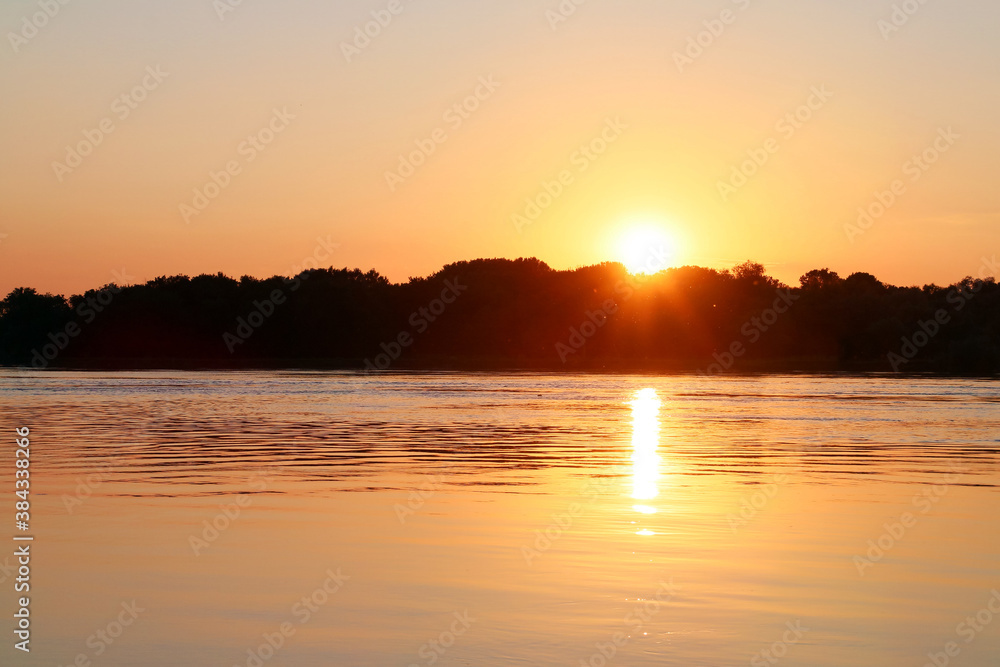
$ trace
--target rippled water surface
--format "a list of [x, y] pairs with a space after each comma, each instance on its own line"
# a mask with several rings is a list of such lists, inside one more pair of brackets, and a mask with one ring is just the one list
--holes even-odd
[[1, 665], [235, 666], [700, 665], [920, 665], [1000, 666], [1000, 398], [996, 381], [786, 376], [723, 378], [637, 376], [422, 374], [377, 376], [294, 372], [212, 373], [20, 373], [0, 372], [0, 418], [7, 441], [0, 478], [3, 497], [14, 500], [14, 427], [31, 428], [32, 653], [12, 649], [13, 548], [0, 551]]

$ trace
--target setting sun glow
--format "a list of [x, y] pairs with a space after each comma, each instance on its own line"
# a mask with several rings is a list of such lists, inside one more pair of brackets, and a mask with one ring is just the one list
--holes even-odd
[[662, 227], [650, 224], [632, 227], [620, 238], [618, 258], [631, 274], [653, 274], [673, 266], [676, 256], [676, 242]]

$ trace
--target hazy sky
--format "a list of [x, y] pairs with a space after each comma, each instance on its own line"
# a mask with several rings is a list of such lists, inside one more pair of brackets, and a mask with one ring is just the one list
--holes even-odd
[[[0, 85], [0, 293], [22, 284], [65, 294], [112, 281], [122, 271], [135, 282], [175, 273], [286, 274], [318, 254], [327, 265], [375, 268], [395, 281], [430, 273], [449, 262], [480, 257], [536, 256], [559, 269], [621, 258], [620, 239], [637, 226], [654, 226], [676, 243], [676, 262], [725, 268], [747, 258], [765, 263], [773, 275], [793, 283], [807, 269], [827, 266], [844, 274], [864, 269], [894, 284], [947, 283], [977, 272], [982, 255], [1000, 254], [1000, 130], [996, 121], [1000, 101], [1000, 4], [985, 0], [730, 0], [696, 1], [548, 0], [336, 0], [216, 0], [5, 0], [0, 6]], [[878, 213], [883, 190], [886, 212], [850, 232], [861, 206]], [[399, 163], [419, 146], [431, 155], [415, 154], [413, 174]], [[359, 38], [375, 12], [387, 25]], [[911, 161], [926, 151], [931, 165]], [[542, 194], [538, 211], [525, 204]]]

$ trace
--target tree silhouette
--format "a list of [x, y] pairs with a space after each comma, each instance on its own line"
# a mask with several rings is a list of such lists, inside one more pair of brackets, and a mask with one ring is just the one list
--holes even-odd
[[532, 259], [481, 259], [450, 264], [433, 274], [395, 285], [375, 271], [325, 268], [289, 277], [161, 276], [137, 286], [106, 286], [67, 298], [18, 287], [0, 301], [0, 363], [42, 366], [138, 367], [228, 366], [232, 367], [289, 366], [361, 368], [546, 368], [596, 370], [897, 370], [990, 374], [1000, 369], [1000, 292], [995, 281], [966, 278], [950, 286], [894, 287], [869, 274], [855, 273], [844, 279], [827, 268], [808, 271], [794, 289], [767, 275], [764, 265], [748, 261], [726, 271], [686, 265], [649, 276], [633, 276], [619, 263], [604, 263], [561, 272]]

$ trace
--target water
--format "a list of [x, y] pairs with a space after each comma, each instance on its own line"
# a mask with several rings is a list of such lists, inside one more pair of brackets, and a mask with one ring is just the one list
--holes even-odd
[[997, 666], [1000, 646], [1000, 584], [999, 397], [995, 381], [780, 376], [731, 378], [558, 375], [415, 374], [383, 376], [295, 372], [209, 373], [18, 373], [0, 372], [0, 420], [8, 442], [0, 469], [2, 496], [12, 500], [14, 427], [31, 427], [32, 640], [30, 656], [12, 649], [13, 574], [0, 568], [4, 665], [234, 666], [699, 665], [921, 666], [933, 659], [964, 667]]

